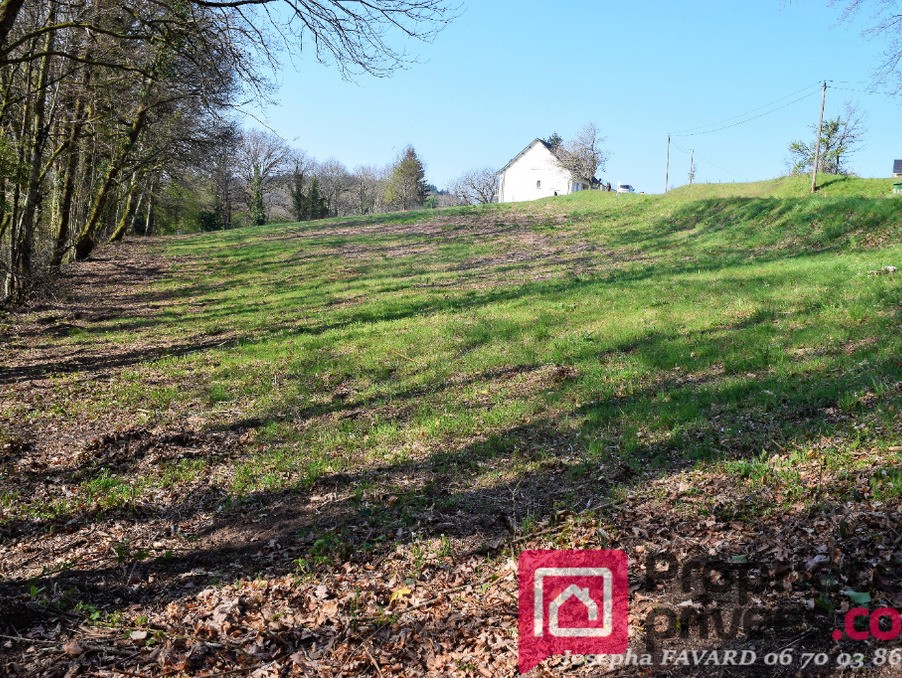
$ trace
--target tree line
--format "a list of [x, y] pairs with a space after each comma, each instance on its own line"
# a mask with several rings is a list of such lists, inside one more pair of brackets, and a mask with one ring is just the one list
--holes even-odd
[[328, 217], [406, 210], [426, 206], [438, 191], [426, 184], [424, 164], [412, 146], [407, 146], [395, 161], [384, 166], [361, 166], [352, 170], [336, 159], [317, 160], [303, 150], [293, 148], [275, 133], [254, 129], [242, 130], [236, 126], [232, 128], [212, 154], [209, 171], [197, 171], [185, 177], [167, 203], [162, 215], [168, 228], [213, 230], [246, 225], [260, 225], [273, 221], [306, 221]]
[[[184, 176], [163, 198], [164, 203], [159, 209], [163, 227], [169, 230], [212, 230], [274, 222], [314, 220], [327, 217], [372, 214], [414, 209], [495, 203], [498, 192], [497, 170], [490, 167], [475, 168], [464, 172], [442, 189], [427, 181], [425, 163], [411, 144], [404, 148], [395, 160], [383, 166], [367, 165], [350, 169], [337, 159], [318, 160], [302, 149], [294, 148], [274, 133], [255, 129], [243, 130], [235, 126], [216, 140], [216, 148], [210, 153], [208, 169]], [[601, 140], [594, 125], [588, 125], [591, 132], [589, 145], [582, 147], [576, 139], [569, 147], [581, 151], [572, 156], [592, 177], [596, 168], [603, 166], [605, 154], [597, 147]]]
[[[239, 144], [249, 144], [252, 135], [240, 134], [231, 120], [234, 108], [244, 100], [266, 97], [279, 54], [309, 49], [317, 59], [334, 65], [346, 74], [365, 73], [382, 76], [405, 64], [404, 54], [393, 46], [393, 37], [428, 39], [453, 18], [453, 9], [440, 0], [371, 0], [365, 3], [349, 3], [338, 0], [131, 0], [0, 0], [0, 303], [20, 303], [34, 285], [68, 261], [84, 259], [101, 243], [119, 240], [128, 230], [149, 233], [182, 202], [194, 199], [191, 188], [202, 178], [216, 189], [199, 219], [229, 219], [237, 202], [235, 175], [239, 170], [252, 195], [250, 219], [265, 217], [266, 203], [259, 200], [282, 158], [261, 154], [257, 162], [229, 168]], [[312, 175], [322, 187], [303, 186], [303, 210], [313, 215], [324, 210], [332, 198], [325, 169]], [[298, 158], [297, 172], [307, 171]]]

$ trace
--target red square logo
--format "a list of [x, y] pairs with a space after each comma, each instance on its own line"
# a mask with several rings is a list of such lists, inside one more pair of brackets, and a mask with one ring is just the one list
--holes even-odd
[[628, 558], [623, 550], [537, 550], [521, 552], [519, 559], [518, 575], [519, 595], [519, 671], [525, 674], [548, 656], [569, 653], [581, 655], [620, 654], [626, 652], [628, 644]]

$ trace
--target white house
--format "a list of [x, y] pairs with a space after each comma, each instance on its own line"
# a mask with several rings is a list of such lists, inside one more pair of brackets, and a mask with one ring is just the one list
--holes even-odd
[[562, 166], [549, 144], [537, 138], [498, 172], [499, 184], [498, 201], [502, 203], [525, 201], [556, 195], [563, 195], [591, 188], [587, 181], [578, 178]]

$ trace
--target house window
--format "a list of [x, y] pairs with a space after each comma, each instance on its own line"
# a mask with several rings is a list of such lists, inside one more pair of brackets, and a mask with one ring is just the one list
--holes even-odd
[[536, 188], [539, 189], [541, 188], [541, 180], [537, 180], [536, 183]]

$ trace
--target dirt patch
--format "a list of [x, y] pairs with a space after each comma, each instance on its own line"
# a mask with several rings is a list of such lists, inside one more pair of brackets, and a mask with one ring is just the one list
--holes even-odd
[[[41, 381], [47, 377], [81, 372], [93, 379], [101, 379], [125, 368], [162, 357], [184, 354], [224, 344], [235, 338], [220, 334], [213, 336], [189, 336], [175, 339], [162, 333], [156, 336], [152, 331], [142, 331], [138, 340], [109, 342], [102, 339], [102, 334], [110, 329], [105, 323], [116, 320], [115, 331], [152, 328], [154, 318], [168, 306], [191, 298], [193, 290], [187, 289], [176, 293], [159, 291], [158, 283], [167, 277], [174, 262], [159, 257], [156, 239], [132, 239], [115, 248], [110, 246], [98, 250], [96, 258], [68, 266], [60, 282], [58, 296], [11, 315], [0, 336], [0, 385], [26, 384], [28, 388], [43, 387]], [[73, 342], [41, 341], [47, 337], [75, 337]]]

